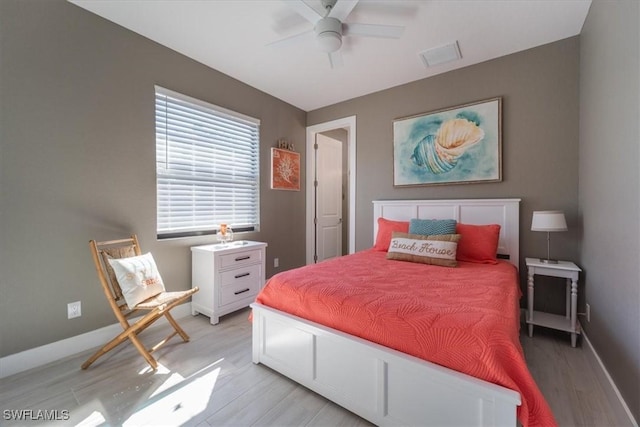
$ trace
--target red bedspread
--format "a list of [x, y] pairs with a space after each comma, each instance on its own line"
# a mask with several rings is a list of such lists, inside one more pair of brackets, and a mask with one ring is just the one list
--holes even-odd
[[460, 262], [457, 269], [386, 259], [386, 253], [368, 250], [351, 255], [280, 273], [271, 278], [257, 298], [257, 302], [435, 363], [520, 392], [522, 403], [518, 410], [518, 419], [525, 426], [549, 426], [556, 425], [553, 415], [528, 370], [519, 340], [519, 303], [520, 293], [516, 268], [507, 262], [491, 265]]

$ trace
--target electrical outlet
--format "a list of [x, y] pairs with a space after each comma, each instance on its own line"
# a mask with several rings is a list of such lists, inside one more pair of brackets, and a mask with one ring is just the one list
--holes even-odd
[[591, 308], [589, 303], [587, 303], [586, 306], [586, 314], [587, 322], [590, 322], [590, 316]]
[[77, 302], [68, 303], [67, 308], [68, 319], [76, 318], [81, 316], [81, 301], [75, 301]]
[[274, 258], [274, 268], [278, 268], [279, 266], [279, 258]]

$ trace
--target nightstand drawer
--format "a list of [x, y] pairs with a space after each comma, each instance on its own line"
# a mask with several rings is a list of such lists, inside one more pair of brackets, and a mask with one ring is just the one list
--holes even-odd
[[260, 263], [262, 260], [262, 251], [258, 249], [252, 250], [229, 254], [221, 255], [220, 258], [220, 267], [221, 269], [255, 263]]
[[230, 286], [223, 286], [220, 291], [220, 306], [228, 305], [249, 298], [254, 298], [258, 293], [261, 284], [257, 281], [246, 281], [237, 283]]
[[254, 264], [220, 273], [220, 286], [224, 287], [228, 286], [232, 286], [240, 282], [254, 282], [259, 283], [260, 279], [262, 276], [261, 272], [262, 268], [262, 264]]

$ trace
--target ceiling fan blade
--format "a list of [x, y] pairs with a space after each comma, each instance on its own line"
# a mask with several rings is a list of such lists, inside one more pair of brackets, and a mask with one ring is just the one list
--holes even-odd
[[402, 26], [367, 24], [361, 24], [351, 23], [349, 24], [343, 23], [343, 35], [352, 36], [362, 36], [384, 38], [392, 38], [396, 39], [401, 37], [404, 31], [404, 27]]
[[328, 16], [335, 18], [343, 22], [349, 14], [350, 14], [360, 0], [337, 0], [336, 4], [332, 8]]
[[299, 43], [305, 43], [308, 38], [309, 42], [313, 39], [315, 35], [313, 30], [310, 30], [297, 34], [266, 44], [266, 46], [275, 47], [279, 48], [288, 46]]
[[331, 66], [332, 69], [339, 68], [343, 66], [344, 64], [342, 55], [339, 50], [334, 52], [328, 53], [328, 55]]
[[311, 7], [302, 0], [289, 0], [284, 2], [290, 8], [306, 19], [314, 25], [323, 17]]

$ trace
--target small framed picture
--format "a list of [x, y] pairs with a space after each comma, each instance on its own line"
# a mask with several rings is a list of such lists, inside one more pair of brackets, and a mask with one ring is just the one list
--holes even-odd
[[281, 190], [300, 191], [300, 153], [278, 148], [271, 148], [271, 189]]

